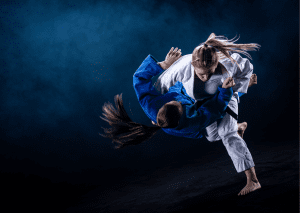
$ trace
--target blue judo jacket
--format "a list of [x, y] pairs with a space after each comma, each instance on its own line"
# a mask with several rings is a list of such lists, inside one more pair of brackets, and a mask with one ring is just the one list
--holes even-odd
[[175, 128], [162, 128], [167, 134], [182, 137], [198, 139], [203, 137], [205, 128], [217, 120], [222, 118], [225, 114], [225, 110], [233, 94], [232, 88], [226, 89], [219, 87], [214, 97], [210, 99], [200, 106], [196, 106], [195, 100], [188, 96], [181, 82], [177, 82], [173, 87], [171, 87], [167, 93], [162, 95], [153, 87], [151, 79], [157, 75], [164, 71], [157, 63], [157, 60], [152, 55], [148, 55], [133, 75], [133, 85], [139, 102], [143, 110], [150, 119], [156, 123], [156, 120], [159, 109], [168, 102], [175, 101], [181, 102], [184, 112], [180, 119], [179, 125]]

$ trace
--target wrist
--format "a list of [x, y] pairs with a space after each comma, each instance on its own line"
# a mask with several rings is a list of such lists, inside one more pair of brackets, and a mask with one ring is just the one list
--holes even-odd
[[166, 70], [168, 68], [166, 63], [165, 62], [164, 60], [163, 62], [159, 62], [158, 65], [164, 70]]

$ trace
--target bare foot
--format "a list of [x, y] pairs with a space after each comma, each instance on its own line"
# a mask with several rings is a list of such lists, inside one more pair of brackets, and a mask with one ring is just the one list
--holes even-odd
[[251, 75], [248, 87], [250, 87], [255, 84], [257, 84], [257, 75], [256, 74], [252, 74], [252, 77]]
[[238, 123], [238, 129], [237, 133], [239, 134], [242, 139], [243, 137], [243, 135], [247, 127], [247, 122], [242, 122], [244, 123]]
[[238, 195], [238, 196], [243, 195], [245, 195], [256, 190], [261, 188], [261, 186], [259, 182], [257, 181], [253, 182], [255, 181], [250, 181], [248, 182], [247, 182], [246, 186], [242, 189]]

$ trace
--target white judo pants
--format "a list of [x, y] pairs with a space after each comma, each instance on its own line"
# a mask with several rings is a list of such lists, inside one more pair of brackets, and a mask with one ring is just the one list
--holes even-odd
[[[206, 128], [206, 137], [208, 141], [213, 142], [221, 139], [227, 151], [233, 162], [234, 166], [238, 173], [249, 169], [255, 166], [252, 156], [245, 142], [237, 133], [238, 128], [237, 124], [237, 120], [236, 120], [231, 116], [227, 113], [220, 122], [216, 121]], [[234, 94], [229, 102], [228, 107], [234, 112], [238, 115], [238, 96], [236, 92]]]

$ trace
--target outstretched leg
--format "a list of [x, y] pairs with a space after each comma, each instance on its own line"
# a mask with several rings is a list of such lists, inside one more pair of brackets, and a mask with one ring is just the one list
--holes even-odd
[[[242, 137], [238, 135], [237, 130], [238, 132], [238, 126], [237, 122], [233, 117], [228, 114], [226, 114], [218, 126], [218, 134], [221, 138], [224, 145], [228, 153], [231, 158], [236, 169], [238, 173], [245, 171], [247, 178], [247, 182], [246, 186], [242, 189], [238, 195], [244, 195], [257, 189], [261, 188], [255, 173], [254, 166], [254, 162], [251, 154], [245, 142]], [[237, 106], [237, 100], [234, 96], [230, 101], [228, 105], [236, 114], [238, 109]], [[245, 129], [246, 125], [243, 123], [239, 125], [241, 129]]]

